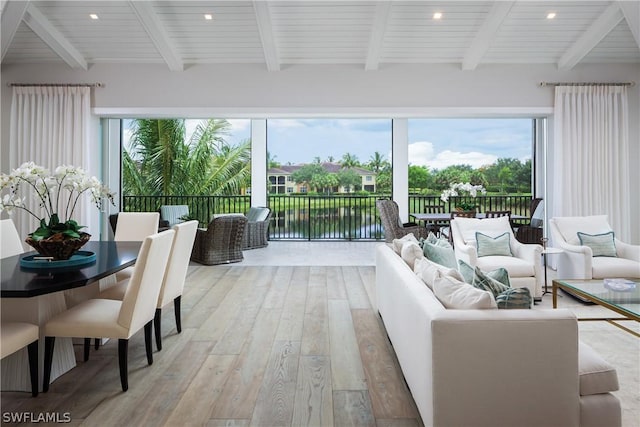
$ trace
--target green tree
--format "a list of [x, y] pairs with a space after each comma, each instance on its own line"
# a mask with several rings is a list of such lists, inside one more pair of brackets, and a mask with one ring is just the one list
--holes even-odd
[[345, 153], [342, 157], [342, 159], [340, 163], [343, 168], [349, 168], [356, 167], [360, 165], [359, 161], [356, 155], [349, 153]]
[[498, 176], [500, 183], [501, 192], [505, 193], [505, 190], [506, 186], [512, 183], [513, 177], [513, 173], [511, 169], [507, 166], [505, 166], [499, 171]]
[[322, 179], [321, 176], [329, 173], [318, 163], [311, 163], [303, 166], [298, 169], [291, 174], [292, 179], [297, 183], [305, 183], [311, 188], [316, 188], [313, 184], [315, 178], [316, 182]]
[[[460, 182], [469, 182], [474, 185], [481, 184], [481, 182], [473, 182], [472, 178], [473, 168], [469, 165], [451, 165], [439, 171], [435, 171], [434, 176], [435, 174], [434, 185], [435, 189], [439, 191], [449, 188], [450, 184]], [[474, 176], [477, 180], [477, 175]]]
[[376, 151], [377, 152], [374, 152], [366, 166], [372, 171], [378, 174], [382, 169], [388, 163], [384, 158], [384, 156], [380, 153]]
[[433, 178], [430, 173], [427, 167], [425, 166], [409, 165], [408, 174], [408, 183], [409, 189], [418, 189], [423, 190], [428, 188], [432, 188], [433, 184]]
[[361, 188], [362, 182], [362, 178], [357, 172], [350, 168], [342, 168], [337, 174], [337, 180], [340, 186], [343, 186], [348, 192], [352, 192], [354, 189], [358, 192]]
[[310, 187], [314, 188], [316, 191], [328, 194], [330, 194], [331, 190], [338, 185], [338, 179], [336, 174], [330, 173], [325, 172], [323, 173], [314, 174], [311, 179], [309, 183]]
[[186, 141], [185, 123], [184, 119], [135, 119], [133, 123], [133, 130], [130, 146], [123, 151], [123, 193], [129, 195], [229, 195], [238, 194], [242, 188], [250, 185], [251, 174], [250, 165], [250, 141], [246, 140], [235, 146], [227, 144], [224, 139], [230, 124], [225, 120], [212, 119], [201, 121], [196, 127], [190, 139]]
[[276, 160], [277, 156], [276, 155], [272, 155], [268, 150], [267, 153], [267, 168], [278, 168], [282, 165]]

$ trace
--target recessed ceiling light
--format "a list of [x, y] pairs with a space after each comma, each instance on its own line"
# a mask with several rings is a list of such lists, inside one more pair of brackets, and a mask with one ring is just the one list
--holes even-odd
[[548, 13], [546, 18], [549, 19], [554, 19], [556, 17], [556, 13], [555, 12], [552, 12]]
[[204, 14], [205, 21], [206, 20], [212, 20], [213, 18], [212, 14]]
[[99, 18], [97, 14], [93, 13], [89, 15], [92, 20], [98, 20]]
[[437, 20], [441, 19], [443, 14], [440, 12], [435, 12], [433, 15], [433, 19], [436, 20]]

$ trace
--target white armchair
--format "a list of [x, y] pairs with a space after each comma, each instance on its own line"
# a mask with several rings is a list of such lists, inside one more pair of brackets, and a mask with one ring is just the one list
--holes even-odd
[[[507, 269], [512, 287], [528, 287], [533, 298], [541, 298], [544, 276], [541, 258], [542, 246], [537, 244], [524, 244], [516, 240], [507, 217], [481, 219], [457, 217], [451, 221], [451, 227], [456, 258], [465, 262], [474, 268], [477, 266], [481, 269], [487, 271], [493, 270], [501, 267]], [[505, 255], [497, 255], [479, 256], [476, 241], [476, 231], [493, 238], [508, 233], [511, 256]]]
[[595, 216], [569, 217], [556, 217], [549, 220], [551, 238], [554, 246], [564, 251], [558, 259], [557, 272], [557, 277], [561, 279], [600, 279], [610, 277], [640, 278], [640, 245], [632, 245], [613, 238], [616, 256], [593, 256], [593, 251], [591, 247], [581, 244], [578, 232], [585, 233], [589, 235], [601, 235], [613, 231], [605, 214]]

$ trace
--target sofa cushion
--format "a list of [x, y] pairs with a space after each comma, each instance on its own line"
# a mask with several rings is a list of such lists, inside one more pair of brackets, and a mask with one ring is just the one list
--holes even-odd
[[478, 289], [462, 281], [456, 279], [450, 276], [444, 276], [438, 272], [434, 281], [433, 292], [440, 302], [448, 309], [494, 309], [498, 307], [493, 296], [490, 292]]
[[439, 271], [442, 276], [449, 276], [461, 281], [465, 281], [458, 271], [435, 263], [423, 257], [416, 260], [414, 266], [414, 271], [419, 278], [431, 289], [433, 289], [433, 284], [435, 280], [435, 276]]
[[426, 241], [425, 240], [423, 247], [424, 256], [435, 263], [452, 269], [456, 269], [457, 267], [456, 259], [454, 250], [452, 247], [448, 247], [442, 246], [438, 244], [432, 244]]
[[[509, 287], [511, 286], [510, 283], [508, 272], [505, 268], [501, 267], [490, 271], [483, 271], [483, 273], [492, 278]], [[473, 280], [475, 273], [475, 269], [468, 264], [462, 260], [458, 260], [459, 267], [458, 270], [463, 278], [465, 282], [471, 284]]]
[[613, 230], [609, 224], [607, 215], [596, 215], [594, 216], [570, 217], [555, 217], [554, 220], [560, 233], [567, 243], [573, 245], [581, 245], [577, 234], [579, 232], [595, 235], [598, 234], [606, 233]]
[[422, 248], [420, 247], [418, 243], [412, 241], [408, 241], [402, 245], [401, 254], [400, 252], [401, 257], [408, 265], [413, 271], [414, 265], [416, 260], [424, 257]]
[[476, 266], [481, 268], [484, 271], [489, 271], [501, 267], [507, 269], [510, 278], [521, 277], [530, 277], [535, 275], [534, 264], [525, 260], [516, 257], [494, 256], [487, 256], [485, 257], [478, 258]]
[[608, 257], [615, 257], [617, 256], [615, 244], [615, 236], [613, 231], [594, 235], [578, 232], [577, 234], [581, 245], [590, 247], [592, 250], [592, 256], [597, 257], [601, 256]]
[[606, 361], [592, 348], [586, 344], [579, 342], [579, 369], [580, 395], [582, 396], [612, 392], [619, 389], [617, 374], [615, 368]]
[[480, 232], [476, 232], [475, 235], [476, 239], [477, 255], [478, 257], [491, 256], [513, 256], [510, 245], [510, 233], [506, 232], [495, 237], [488, 236]]
[[530, 292], [528, 288], [509, 288], [499, 294], [496, 298], [496, 302], [499, 309], [530, 309], [532, 301]]
[[392, 243], [393, 248], [396, 253], [396, 254], [400, 255], [401, 253], [402, 247], [406, 242], [411, 241], [417, 243], [418, 243], [418, 241], [416, 237], [411, 233], [408, 234], [399, 239], [394, 239]]
[[474, 277], [471, 285], [479, 289], [491, 292], [495, 299], [500, 294], [505, 291], [509, 289], [509, 287], [490, 277], [483, 273], [480, 268], [476, 267], [474, 271]]

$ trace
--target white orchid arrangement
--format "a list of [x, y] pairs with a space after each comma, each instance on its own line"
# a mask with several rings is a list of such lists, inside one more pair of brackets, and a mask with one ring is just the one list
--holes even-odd
[[[56, 168], [52, 175], [47, 169], [32, 162], [26, 162], [9, 174], [0, 174], [0, 194], [5, 193], [0, 200], [0, 212], [6, 211], [11, 214], [14, 209], [22, 209], [40, 221], [40, 227], [34, 232], [29, 235], [32, 239], [38, 241], [59, 233], [66, 237], [80, 238], [79, 230], [85, 227], [80, 225], [72, 218], [81, 196], [88, 193], [98, 209], [102, 208], [105, 199], [115, 206], [114, 199], [115, 194], [95, 177], [91, 177], [82, 168], [64, 165]], [[24, 187], [31, 188], [33, 195], [45, 217], [39, 216], [33, 208], [28, 207], [22, 194]]]
[[[441, 194], [440, 198], [443, 202], [447, 202], [450, 197], [459, 196], [470, 196], [473, 198], [477, 197], [478, 193], [486, 194], [486, 189], [481, 185], [473, 185], [468, 182], [466, 183], [455, 183], [451, 184], [449, 188], [444, 190]], [[462, 202], [458, 205], [465, 210], [475, 209], [475, 204]]]

